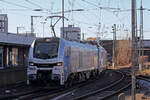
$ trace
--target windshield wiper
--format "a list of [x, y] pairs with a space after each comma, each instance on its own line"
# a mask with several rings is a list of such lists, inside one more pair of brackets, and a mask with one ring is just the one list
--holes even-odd
[[51, 58], [57, 57], [57, 56], [56, 52], [55, 54], [49, 54], [47, 55]]

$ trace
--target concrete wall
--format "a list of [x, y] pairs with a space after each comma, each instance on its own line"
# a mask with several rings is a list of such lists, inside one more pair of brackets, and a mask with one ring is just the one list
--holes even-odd
[[14, 84], [21, 82], [26, 81], [27, 77], [26, 76], [26, 71], [27, 73], [26, 69], [28, 68], [24, 67], [14, 67], [14, 68], [0, 69], [0, 87], [9, 85]]

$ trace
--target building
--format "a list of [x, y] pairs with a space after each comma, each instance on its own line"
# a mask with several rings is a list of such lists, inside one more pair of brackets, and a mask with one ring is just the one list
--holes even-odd
[[[148, 61], [150, 61], [150, 40], [149, 39], [145, 39], [144, 41], [143, 39], [143, 45], [142, 43], [143, 49], [142, 49], [144, 52], [144, 56], [148, 56]], [[138, 42], [137, 44], [138, 45], [136, 46], [140, 48], [140, 42]]]
[[29, 48], [32, 43], [35, 39], [35, 36], [30, 35], [26, 34], [18, 34], [8, 33], [8, 19], [7, 14], [0, 14], [0, 87], [6, 86], [12, 84], [18, 83], [21, 82], [26, 81], [28, 60], [28, 56]]
[[0, 40], [0, 68], [2, 69], [8, 67], [22, 66], [23, 64], [23, 66], [27, 64], [24, 63], [26, 62], [25, 60], [28, 54], [28, 51], [29, 47], [35, 38], [33, 37], [29, 37], [22, 35], [18, 35], [10, 33], [0, 33], [0, 37], [1, 35]]
[[64, 27], [64, 31], [63, 33], [63, 28], [61, 28], [61, 38], [63, 38], [67, 40], [80, 41], [81, 39], [81, 29], [79, 27], [75, 27], [72, 25], [68, 25], [68, 27]]
[[6, 33], [0, 32], [0, 81], [0, 87], [21, 82], [26, 81], [26, 71], [28, 63], [28, 56], [29, 48], [31, 44], [35, 39], [35, 37], [27, 36], [19, 34]]
[[0, 32], [3, 33], [8, 33], [8, 19], [7, 14], [0, 14]]

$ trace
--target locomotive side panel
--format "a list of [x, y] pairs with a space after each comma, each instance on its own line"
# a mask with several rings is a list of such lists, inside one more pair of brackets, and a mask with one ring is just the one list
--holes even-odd
[[103, 67], [106, 67], [107, 58], [107, 54], [105, 50], [103, 50], [102, 53], [102, 61], [103, 59], [102, 63]]
[[79, 65], [79, 49], [74, 47], [71, 47], [70, 50], [70, 62], [71, 72], [73, 73], [77, 72], [77, 69]]
[[84, 63], [83, 58], [83, 54], [84, 50], [80, 49], [79, 52], [79, 64], [78, 68], [79, 70], [81, 66], [81, 69], [84, 65], [83, 61]]
[[70, 66], [72, 70], [73, 73], [78, 72], [86, 71], [96, 69], [98, 68], [98, 60], [97, 51], [94, 51], [86, 49], [71, 47], [70, 62]]
[[83, 66], [79, 68], [82, 70], [86, 68], [88, 64], [87, 59], [88, 61], [87, 53], [88, 55], [87, 50], [83, 50], [85, 51], [81, 53], [83, 53], [82, 61], [84, 62], [82, 62]]
[[98, 68], [98, 53], [99, 52], [95, 51], [93, 53], [93, 64], [94, 68]]
[[101, 70], [105, 69], [106, 65], [107, 57], [107, 53], [104, 48], [100, 47], [99, 52], [99, 64], [100, 70], [103, 69]]
[[93, 67], [91, 64], [92, 60], [90, 59], [92, 58], [91, 51], [88, 51], [87, 49], [87, 55], [86, 53], [87, 62], [86, 60], [87, 66], [84, 67], [89, 68]]

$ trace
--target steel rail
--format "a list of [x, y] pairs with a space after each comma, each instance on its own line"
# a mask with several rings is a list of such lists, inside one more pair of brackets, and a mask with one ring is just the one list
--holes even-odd
[[72, 91], [77, 88], [79, 88], [93, 82], [93, 80], [88, 80], [90, 81], [82, 82], [72, 87], [65, 89], [64, 87], [64, 90], [56, 92], [57, 93], [52, 93], [51, 95], [50, 92], [48, 96], [48, 94], [45, 94], [45, 96], [43, 95], [42, 97], [38, 98], [35, 99], [41, 100], [45, 100], [53, 98], [58, 96], [62, 94], [64, 94], [68, 92]]
[[22, 96], [16, 99], [23, 100], [32, 100], [46, 95], [58, 93], [64, 91], [64, 89], [62, 88], [54, 90], [45, 90], [34, 93]]
[[[59, 87], [57, 89], [55, 88], [46, 88], [46, 89], [41, 87], [30, 91], [30, 90], [22, 92], [23, 93], [17, 93], [12, 95], [8, 95], [2, 96], [1, 95], [0, 100], [2, 99], [3, 100], [5, 99], [10, 100], [14, 99], [25, 100], [37, 99], [38, 97], [38, 100], [43, 99], [41, 100], [46, 100], [42, 98], [51, 98], [55, 97], [64, 93], [66, 93], [75, 89], [83, 86], [92, 82], [94, 81], [92, 80], [90, 80], [86, 82], [82, 82], [74, 86], [69, 88], [65, 88]], [[95, 78], [94, 80], [96, 80]]]
[[[106, 91], [111, 88], [121, 83], [125, 78], [126, 77], [124, 73], [120, 72], [119, 72], [122, 76], [119, 80], [112, 84], [108, 86], [103, 88], [89, 93], [75, 98], [72, 100], [80, 100], [85, 99], [89, 97], [97, 94], [101, 92]], [[124, 87], [120, 89], [119, 90], [104, 96], [100, 98], [100, 100], [104, 99], [113, 95], [121, 91], [122, 90], [123, 90], [131, 85], [131, 83], [128, 84]]]
[[[5, 100], [5, 99], [9, 100], [20, 97], [26, 95], [36, 93], [40, 91], [46, 90], [44, 88], [40, 87], [38, 88], [29, 90], [21, 92], [21, 93], [12, 94], [8, 95], [1, 96], [0, 99], [1, 100]], [[50, 88], [49, 87], [49, 89], [50, 89]], [[53, 89], [52, 88], [52, 90], [53, 90]]]
[[150, 82], [150, 77], [145, 76], [141, 75], [140, 75], [136, 77], [138, 78], [137, 79], [145, 80], [146, 81]]
[[[38, 97], [35, 98], [34, 96], [34, 99], [37, 100], [35, 99], [41, 100], [45, 100], [57, 97], [57, 96], [67, 93], [76, 89], [84, 86], [88, 84], [93, 83], [91, 82], [98, 80], [96, 79], [100, 77], [96, 77], [93, 79], [91, 78], [90, 80], [86, 81], [84, 81], [78, 84], [73, 86], [74, 87], [64, 88], [63, 89], [61, 92], [60, 90], [56, 92], [50, 93], [46, 93], [42, 94]], [[32, 99], [30, 98], [28, 98], [28, 99]], [[32, 98], [33, 99], [33, 96]]]
[[120, 89], [116, 91], [102, 97], [101, 98], [100, 100], [102, 100], [110, 97], [116, 94], [117, 94], [122, 91], [126, 89], [132, 85], [131, 81], [130, 83], [127, 84], [127, 85]]

